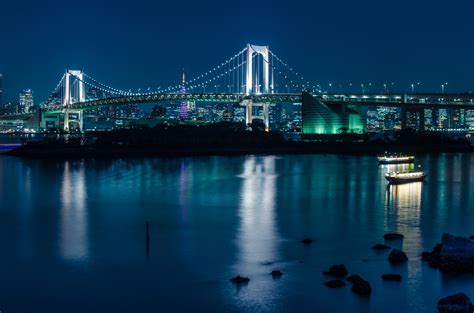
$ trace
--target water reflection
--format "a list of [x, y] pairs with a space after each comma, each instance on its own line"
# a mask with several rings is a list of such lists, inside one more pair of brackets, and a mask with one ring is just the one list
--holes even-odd
[[183, 159], [181, 162], [179, 176], [179, 203], [181, 210], [181, 220], [183, 223], [187, 223], [188, 219], [188, 206], [187, 202], [188, 188], [188, 170], [187, 165]]
[[69, 162], [65, 162], [60, 194], [60, 253], [63, 259], [69, 261], [73, 260], [77, 261], [88, 257], [87, 211], [86, 213], [86, 182], [83, 162], [80, 163], [78, 167], [72, 168], [74, 166]]
[[256, 263], [274, 261], [277, 257], [277, 250], [275, 246], [276, 237], [275, 220], [275, 193], [277, 176], [275, 172], [275, 157], [252, 157], [245, 159], [243, 175], [239, 176], [243, 179], [240, 201], [240, 208], [239, 212], [240, 224], [238, 239], [240, 254], [239, 260], [243, 270], [250, 270]]
[[411, 183], [398, 185], [388, 185], [386, 193], [386, 230], [399, 232], [405, 235], [402, 246], [397, 247], [405, 251], [410, 260], [407, 264], [407, 268], [399, 269], [407, 272], [402, 275], [407, 277], [408, 283], [407, 295], [409, 300], [408, 305], [413, 308], [423, 305], [423, 300], [421, 296], [423, 285], [421, 263], [419, 255], [423, 245], [423, 240], [421, 232], [421, 224], [422, 192], [423, 182], [415, 182]]
[[277, 233], [275, 222], [275, 208], [276, 184], [277, 176], [275, 172], [276, 157], [271, 156], [263, 157], [256, 157], [252, 156], [245, 159], [243, 167], [243, 174], [239, 176], [242, 180], [238, 217], [239, 225], [237, 236], [237, 258], [235, 266], [235, 272], [250, 276], [254, 278], [258, 276], [265, 276], [269, 279], [254, 279], [252, 285], [244, 290], [237, 288], [237, 292], [239, 311], [246, 311], [253, 310], [257, 307], [277, 307], [278, 292], [269, 276], [272, 267], [266, 265], [278, 260]]
[[415, 182], [411, 183], [395, 185], [387, 185], [386, 198], [387, 211], [391, 212], [398, 211], [395, 213], [400, 214], [397, 222], [400, 222], [400, 220], [412, 220], [414, 219], [419, 220], [420, 211], [421, 205], [421, 198], [423, 182]]

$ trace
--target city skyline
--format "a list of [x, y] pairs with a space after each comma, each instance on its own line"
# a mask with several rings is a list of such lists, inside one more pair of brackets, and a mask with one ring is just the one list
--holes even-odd
[[[39, 101], [44, 101], [48, 96], [59, 75], [67, 68], [80, 68], [122, 89], [154, 88], [180, 82], [183, 66], [190, 78], [219, 63], [227, 56], [247, 43], [267, 44], [273, 47], [311, 82], [327, 85], [327, 89], [346, 86], [373, 83], [374, 91], [382, 91], [384, 84], [395, 83], [399, 91], [410, 91], [411, 84], [421, 83], [417, 90], [441, 91], [441, 84], [449, 82], [448, 90], [463, 92], [472, 90], [471, 83], [474, 79], [473, 44], [467, 39], [474, 23], [469, 17], [473, 4], [466, 1], [443, 3], [419, 1], [415, 4], [405, 1], [388, 4], [368, 0], [354, 4], [344, 0], [333, 3], [300, 1], [296, 2], [277, 1], [268, 6], [260, 1], [249, 7], [239, 3], [231, 5], [212, 1], [156, 4], [141, 0], [132, 8], [124, 2], [103, 2], [98, 4], [86, 1], [79, 7], [70, 8], [67, 4], [53, 1], [47, 7], [31, 2], [26, 9], [10, 2], [1, 13], [2, 39], [6, 49], [0, 50], [0, 71], [4, 76], [4, 102], [16, 100], [18, 91], [31, 87]], [[9, 30], [20, 15], [26, 23], [17, 24], [14, 32]], [[121, 23], [125, 17], [129, 21], [126, 26]], [[188, 21], [182, 25], [180, 19]], [[156, 14], [165, 11], [170, 14]]]

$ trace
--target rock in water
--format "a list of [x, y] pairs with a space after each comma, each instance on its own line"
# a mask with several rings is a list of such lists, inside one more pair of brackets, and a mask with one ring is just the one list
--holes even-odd
[[313, 239], [312, 239], [308, 237], [304, 238], [303, 240], [299, 241], [304, 244], [309, 244], [313, 243]]
[[271, 273], [272, 277], [274, 278], [278, 278], [282, 276], [284, 274], [279, 270], [273, 270]]
[[351, 289], [354, 293], [365, 296], [367, 296], [371, 294], [371, 287], [369, 282], [363, 279], [361, 280], [359, 280], [354, 283]]
[[474, 258], [474, 242], [464, 237], [459, 236], [455, 236], [445, 233], [444, 233], [441, 241], [442, 249], [441, 254], [446, 257], [467, 258]]
[[347, 284], [343, 281], [338, 279], [334, 280], [330, 280], [325, 282], [324, 285], [325, 285], [330, 288], [339, 288], [344, 286]]
[[390, 247], [386, 245], [378, 243], [376, 244], [373, 246], [372, 245], [372, 249], [377, 250], [386, 250], [390, 249]]
[[348, 272], [344, 264], [339, 264], [331, 266], [327, 272], [322, 272], [326, 275], [330, 275], [338, 277], [343, 277], [347, 276]]
[[382, 274], [381, 276], [382, 280], [400, 281], [402, 280], [402, 279], [401, 275], [397, 274]]
[[405, 237], [401, 234], [397, 233], [388, 233], [384, 235], [384, 238], [387, 240], [395, 240], [402, 239]]
[[439, 313], [473, 313], [473, 305], [468, 297], [463, 293], [458, 293], [441, 299], [438, 302], [437, 307]]
[[406, 255], [403, 251], [397, 249], [393, 249], [390, 254], [388, 258], [389, 261], [394, 264], [403, 263], [407, 261], [408, 259]]
[[359, 275], [355, 274], [348, 276], [346, 280], [352, 283], [355, 283], [359, 281], [363, 281], [364, 279]]
[[474, 241], [464, 237], [455, 236], [445, 233], [444, 233], [441, 240], [441, 243], [436, 245], [431, 252], [422, 252], [422, 260], [427, 261], [431, 267], [438, 268], [444, 272], [456, 273], [469, 272], [474, 272]]
[[244, 284], [249, 282], [251, 280], [247, 277], [242, 277], [239, 275], [231, 279], [230, 280], [230, 281], [236, 284]]

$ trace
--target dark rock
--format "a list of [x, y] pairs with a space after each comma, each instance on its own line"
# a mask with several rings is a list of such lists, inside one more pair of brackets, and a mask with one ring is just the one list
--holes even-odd
[[431, 252], [422, 252], [422, 260], [428, 262], [429, 266], [439, 269], [444, 272], [453, 273], [474, 272], [474, 242], [468, 238], [462, 237], [458, 237], [445, 233], [442, 237], [441, 242], [435, 246]]
[[474, 240], [474, 235], [472, 235], [468, 237], [469, 239]]
[[230, 281], [236, 284], [245, 284], [249, 282], [251, 280], [247, 277], [242, 277], [239, 275], [231, 279], [230, 280]]
[[377, 243], [379, 244], [374, 244], [376, 245], [372, 246], [372, 249], [377, 250], [385, 250], [392, 249], [388, 246], [383, 244]]
[[363, 279], [361, 280], [357, 280], [353, 285], [351, 289], [354, 293], [365, 296], [367, 296], [371, 294], [371, 287], [369, 282]]
[[381, 276], [382, 280], [400, 281], [402, 280], [402, 279], [401, 275], [397, 274], [382, 274]]
[[431, 253], [429, 252], [422, 252], [421, 256], [423, 261], [428, 261], [431, 256]]
[[390, 254], [388, 258], [388, 260], [392, 263], [396, 264], [397, 263], [403, 263], [407, 261], [408, 259], [406, 255], [403, 251], [397, 249], [393, 249]]
[[346, 280], [352, 283], [355, 283], [360, 281], [364, 281], [364, 279], [360, 276], [356, 274], [355, 274], [348, 276]]
[[330, 275], [338, 277], [343, 277], [347, 276], [348, 272], [344, 264], [339, 264], [331, 266], [327, 272], [322, 272], [326, 275]]
[[334, 280], [330, 280], [325, 282], [324, 285], [325, 285], [330, 288], [339, 288], [344, 286], [347, 284], [343, 281], [338, 279]]
[[446, 257], [465, 258], [474, 258], [474, 242], [464, 237], [458, 236], [454, 236], [446, 233], [442, 236], [440, 252]]
[[397, 240], [402, 239], [405, 237], [401, 234], [397, 233], [388, 233], [384, 235], [384, 238], [387, 240]]
[[273, 270], [271, 273], [272, 277], [274, 278], [278, 278], [282, 276], [284, 274], [279, 270]]
[[303, 240], [299, 241], [304, 244], [309, 244], [313, 243], [313, 239], [312, 239], [308, 237], [304, 238]]
[[439, 313], [473, 313], [473, 305], [469, 298], [463, 293], [457, 293], [441, 299], [438, 302], [437, 307]]

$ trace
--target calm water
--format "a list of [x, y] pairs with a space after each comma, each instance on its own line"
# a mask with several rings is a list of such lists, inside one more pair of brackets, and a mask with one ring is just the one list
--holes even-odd
[[[474, 154], [445, 154], [437, 156], [420, 156], [416, 159], [430, 173], [427, 182], [388, 188], [383, 176], [390, 167], [377, 166], [375, 157], [324, 155], [219, 157], [164, 159], [57, 161], [25, 160], [0, 155], [0, 254], [0, 311], [5, 312], [245, 312], [435, 312], [437, 299], [460, 290], [474, 298], [473, 277], [445, 277], [419, 260], [420, 253], [433, 247], [444, 231], [462, 235], [474, 235]], [[359, 297], [351, 292], [349, 286], [337, 290], [325, 288], [322, 271], [334, 263], [345, 263], [351, 273], [361, 274], [372, 283], [373, 293], [369, 299]], [[406, 265], [392, 266], [386, 261], [388, 252], [376, 253], [370, 249], [387, 231], [399, 231], [407, 236], [404, 241], [394, 245], [406, 251], [410, 260]], [[249, 285], [238, 288], [227, 280], [237, 274], [251, 277]], [[380, 275], [388, 272], [402, 273], [403, 282], [381, 282]], [[151, 235], [150, 256], [146, 255], [145, 220], [150, 220]], [[306, 236], [312, 236], [316, 241], [312, 246], [303, 246], [298, 241]], [[286, 274], [276, 281], [269, 274], [275, 268]]]

